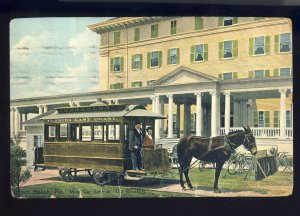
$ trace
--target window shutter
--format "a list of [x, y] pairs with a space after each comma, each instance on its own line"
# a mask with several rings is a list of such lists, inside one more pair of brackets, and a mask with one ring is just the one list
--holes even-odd
[[265, 70], [265, 77], [269, 77], [269, 70]]
[[114, 71], [114, 59], [112, 57], [110, 60], [110, 71]]
[[140, 39], [140, 28], [135, 28], [134, 31], [134, 41], [139, 41]]
[[238, 22], [238, 17], [234, 17], [233, 20], [233, 24], [237, 24]]
[[124, 69], [124, 57], [121, 57], [120, 60], [120, 71], [121, 73]]
[[203, 28], [203, 18], [201, 17], [195, 17], [195, 30], [202, 30]]
[[133, 70], [134, 68], [135, 70], [134, 66], [134, 59], [135, 55], [132, 55], [132, 63], [131, 61], [132, 64], [131, 66]]
[[266, 36], [265, 39], [265, 50], [266, 54], [270, 54], [270, 36]]
[[291, 67], [290, 70], [290, 74], [292, 77], [293, 73], [293, 67]]
[[274, 51], [275, 53], [279, 53], [279, 35], [275, 35], [274, 38]]
[[224, 57], [224, 42], [219, 42], [219, 59], [223, 59]]
[[208, 44], [204, 44], [204, 61], [207, 61], [208, 59]]
[[168, 65], [171, 64], [171, 49], [168, 49], [167, 63]]
[[150, 68], [151, 65], [149, 64], [151, 63], [150, 60], [151, 60], [150, 57], [150, 52], [148, 52], [147, 55], [147, 68]]
[[279, 68], [275, 68], [273, 71], [273, 76], [278, 77], [279, 75]]
[[258, 111], [253, 111], [253, 119], [254, 127], [258, 127]]
[[265, 121], [265, 127], [270, 127], [270, 112], [268, 111], [264, 111]]
[[237, 57], [238, 55], [238, 40], [233, 40], [233, 57]]
[[140, 69], [144, 68], [143, 67], [143, 56], [144, 55], [140, 54]]
[[237, 79], [238, 77], [238, 73], [237, 72], [233, 72], [233, 79]]
[[253, 38], [249, 38], [249, 55], [253, 55], [254, 53], [254, 46], [253, 48], [254, 44], [254, 38], [252, 37]]
[[179, 64], [180, 62], [180, 50], [178, 47], [177, 50], [176, 63]]
[[114, 84], [110, 84], [110, 89], [114, 89]]
[[221, 26], [223, 26], [223, 18], [225, 17], [218, 17], [218, 24], [219, 28]]
[[120, 44], [120, 32], [114, 32], [114, 45], [119, 44]]
[[190, 60], [191, 63], [193, 63], [195, 59], [195, 46], [191, 46]]
[[248, 74], [249, 74], [249, 78], [253, 78], [253, 71], [249, 71]]
[[279, 111], [274, 111], [274, 121], [273, 126], [276, 127], [280, 127], [279, 116]]
[[221, 79], [222, 79], [222, 73], [220, 73], [219, 75], [218, 73], [218, 78]]
[[161, 67], [162, 63], [162, 51], [159, 51], [158, 54], [158, 66]]

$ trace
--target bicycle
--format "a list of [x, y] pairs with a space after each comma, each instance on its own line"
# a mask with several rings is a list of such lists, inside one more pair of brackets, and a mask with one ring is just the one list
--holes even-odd
[[230, 158], [227, 164], [227, 166], [225, 174], [222, 176], [225, 177], [228, 173], [231, 175], [233, 175], [237, 173], [239, 174], [243, 174], [247, 173], [245, 179], [251, 170], [252, 171], [254, 172], [254, 158], [252, 155], [240, 154], [233, 154]]
[[293, 172], [293, 166], [290, 166], [288, 156], [287, 158], [287, 153], [289, 152], [278, 152], [278, 153], [277, 157], [275, 157], [277, 168], [278, 171], [279, 169], [279, 167], [283, 167], [281, 171], [280, 169], [280, 172], [286, 172], [288, 170], [291, 172]]

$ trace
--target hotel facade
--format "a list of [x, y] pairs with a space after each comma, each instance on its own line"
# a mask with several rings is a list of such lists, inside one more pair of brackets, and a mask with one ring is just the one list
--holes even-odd
[[292, 94], [293, 90], [292, 45], [292, 25], [290, 20], [286, 18], [238, 17], [121, 17], [88, 26], [91, 30], [100, 35], [100, 82], [99, 91], [86, 93], [72, 94], [25, 99], [11, 100], [11, 136], [20, 132], [27, 137], [27, 155], [37, 139], [34, 134], [42, 124], [31, 124], [29, 128], [34, 128], [31, 139], [25, 132], [23, 122], [29, 112], [42, 114], [56, 107], [68, 105], [72, 106], [87, 105], [97, 101], [102, 101], [112, 104], [143, 104], [156, 113], [166, 116], [166, 120], [156, 120], [155, 127], [155, 138], [157, 142], [168, 139], [172, 141], [185, 135], [192, 134], [208, 137], [222, 135], [231, 131], [241, 129], [242, 125], [249, 124], [262, 148], [278, 142], [279, 148], [288, 150], [292, 155], [293, 121], [293, 109]]

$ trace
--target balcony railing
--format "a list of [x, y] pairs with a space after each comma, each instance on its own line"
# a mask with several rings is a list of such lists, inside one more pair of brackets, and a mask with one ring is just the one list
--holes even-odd
[[[251, 128], [253, 135], [257, 138], [263, 138], [276, 139], [280, 138], [280, 128], [276, 128], [258, 127], [253, 127]], [[292, 139], [293, 137], [293, 128], [287, 128], [286, 131], [286, 138]], [[243, 128], [241, 127], [231, 127], [229, 130], [230, 132], [238, 130], [243, 130]], [[220, 128], [220, 135], [224, 135], [225, 133], [225, 128]]]

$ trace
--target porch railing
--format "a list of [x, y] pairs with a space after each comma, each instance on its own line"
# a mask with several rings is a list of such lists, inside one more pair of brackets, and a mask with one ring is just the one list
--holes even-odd
[[[253, 133], [254, 136], [258, 138], [272, 138], [276, 139], [280, 138], [280, 128], [271, 128], [263, 127], [265, 128], [259, 127], [252, 127], [251, 129]], [[291, 128], [287, 128], [286, 131], [286, 138], [288, 138], [292, 139], [293, 137], [293, 129]], [[231, 127], [229, 130], [230, 132], [238, 130], [243, 130], [243, 128], [241, 127]], [[225, 133], [225, 128], [220, 128], [220, 135], [224, 135]]]

